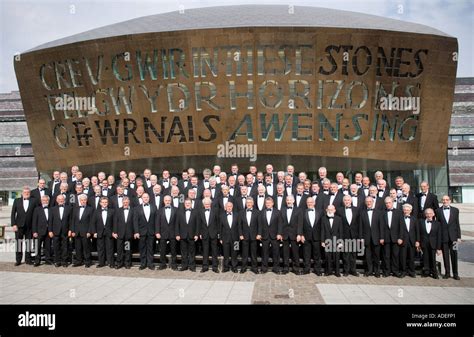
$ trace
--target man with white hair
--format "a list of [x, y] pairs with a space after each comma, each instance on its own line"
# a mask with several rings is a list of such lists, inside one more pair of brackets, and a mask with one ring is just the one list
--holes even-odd
[[83, 266], [85, 262], [85, 267], [89, 268], [91, 264], [90, 242], [91, 232], [91, 223], [93, 215], [93, 208], [87, 205], [88, 198], [86, 194], [80, 194], [78, 197], [78, 207], [74, 207], [72, 214], [71, 225], [71, 235], [74, 239], [76, 255], [75, 256], [75, 262], [73, 263], [73, 267]]
[[51, 255], [51, 240], [48, 234], [48, 223], [50, 214], [49, 205], [49, 199], [50, 199], [48, 195], [41, 196], [40, 205], [36, 207], [33, 214], [32, 225], [32, 229], [33, 237], [35, 241], [36, 253], [34, 266], [36, 267], [40, 265], [41, 257], [41, 251], [42, 245], [44, 250], [45, 260], [46, 264], [52, 264]]
[[403, 212], [403, 222], [401, 227], [402, 237], [403, 242], [400, 246], [400, 269], [402, 278], [408, 274], [410, 277], [414, 278], [416, 277], [415, 270], [415, 257], [416, 251], [420, 246], [420, 232], [418, 220], [411, 214], [412, 210], [412, 205], [408, 204], [404, 204], [402, 208]]
[[11, 224], [15, 233], [16, 247], [16, 261], [15, 266], [19, 266], [23, 258], [23, 247], [24, 241], [26, 238], [27, 246], [27, 250], [25, 253], [25, 264], [33, 264], [31, 256], [32, 223], [32, 221], [34, 210], [37, 205], [37, 201], [31, 198], [31, 192], [29, 187], [25, 186], [23, 189], [21, 197], [15, 199], [12, 206], [11, 215]]
[[399, 201], [402, 205], [407, 203], [411, 204], [413, 208], [412, 213], [415, 217], [418, 217], [418, 202], [416, 197], [411, 193], [410, 189], [410, 185], [406, 183], [405, 182], [402, 186], [402, 194], [400, 197]]

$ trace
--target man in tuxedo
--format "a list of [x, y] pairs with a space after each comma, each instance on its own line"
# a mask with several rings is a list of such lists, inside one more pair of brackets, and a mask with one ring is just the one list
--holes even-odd
[[37, 207], [41, 205], [41, 198], [46, 195], [47, 196], [51, 196], [51, 192], [46, 186], [45, 180], [41, 178], [41, 179], [38, 180], [38, 183], [37, 188], [33, 189], [31, 192], [31, 197], [34, 198], [37, 203]]
[[23, 258], [23, 249], [24, 239], [26, 241], [25, 264], [34, 264], [31, 256], [32, 230], [32, 222], [34, 210], [37, 205], [37, 201], [31, 197], [31, 192], [28, 187], [24, 187], [22, 193], [21, 197], [15, 199], [12, 206], [11, 215], [11, 223], [14, 233], [15, 231], [16, 253], [16, 261], [15, 266], [19, 266]]
[[94, 210], [86, 204], [88, 199], [86, 194], [81, 194], [78, 196], [79, 206], [73, 208], [71, 223], [71, 235], [74, 239], [76, 254], [75, 253], [76, 260], [73, 264], [73, 267], [83, 266], [85, 261], [85, 267], [88, 268], [91, 266], [91, 244], [90, 240], [91, 234], [91, 224], [94, 214]]
[[403, 222], [401, 227], [402, 237], [402, 243], [400, 246], [400, 265], [401, 277], [408, 275], [413, 278], [417, 277], [416, 276], [415, 271], [415, 257], [416, 251], [420, 246], [420, 233], [418, 221], [415, 217], [411, 215], [412, 210], [412, 206], [409, 204], [405, 204], [403, 207]]
[[389, 196], [389, 190], [387, 187], [387, 183], [384, 179], [381, 179], [377, 180], [377, 186], [378, 190], [377, 197], [383, 199], [381, 200], [385, 200], [385, 198]]
[[400, 277], [399, 262], [400, 258], [399, 254], [400, 246], [403, 242], [402, 228], [403, 224], [403, 215], [402, 211], [393, 208], [393, 202], [392, 198], [388, 196], [385, 200], [386, 209], [384, 210], [381, 224], [383, 227], [383, 231], [385, 234], [381, 241], [383, 252], [383, 276], [387, 277], [393, 274], [393, 276]]
[[412, 205], [413, 209], [412, 211], [414, 216], [418, 217], [418, 208], [419, 210], [417, 198], [411, 193], [409, 184], [404, 183], [402, 186], [402, 193], [399, 199], [399, 201], [402, 205], [408, 203]]
[[71, 236], [70, 226], [71, 227], [72, 208], [70, 205], [66, 205], [64, 195], [58, 194], [56, 201], [56, 206], [51, 207], [51, 213], [49, 217], [48, 232], [53, 241], [55, 266], [58, 267], [62, 266], [67, 268], [68, 264], [67, 262], [68, 254], [68, 241]]
[[[341, 217], [342, 221], [343, 231], [343, 239], [347, 242], [352, 242], [351, 249], [343, 252], [343, 264], [344, 276], [352, 275], [358, 277], [359, 275], [356, 270], [356, 265], [357, 251], [352, 247], [356, 247], [357, 240], [359, 240], [359, 209], [352, 204], [353, 198], [348, 195], [343, 197], [343, 201], [344, 207], [341, 207], [336, 210], [337, 215]], [[357, 186], [354, 183], [353, 186]]]
[[109, 198], [110, 202], [110, 207], [114, 209], [118, 209], [122, 207], [123, 207], [123, 198], [125, 197], [124, 193], [124, 189], [122, 185], [118, 185], [116, 188], [116, 193]]
[[48, 194], [41, 197], [41, 205], [37, 206], [34, 210], [32, 220], [32, 229], [33, 237], [35, 241], [36, 253], [34, 266], [36, 267], [40, 265], [41, 259], [41, 248], [43, 247], [45, 258], [46, 264], [52, 264], [51, 255], [51, 240], [48, 235], [48, 225], [50, 213], [49, 206], [49, 198]]
[[133, 217], [134, 231], [134, 238], [139, 240], [140, 261], [140, 265], [139, 269], [142, 270], [148, 267], [149, 270], [154, 270], [154, 257], [155, 229], [156, 213], [157, 211], [156, 206], [150, 203], [150, 197], [146, 192], [141, 197], [143, 203], [140, 205], [135, 207], [133, 212], [134, 218]]
[[327, 194], [321, 193], [321, 190], [319, 185], [317, 181], [313, 181], [311, 185], [310, 197], [315, 201], [315, 208], [320, 210], [322, 211], [326, 209], [329, 204], [329, 198]]
[[52, 180], [48, 182], [48, 189], [49, 189], [51, 194], [49, 195], [52, 195], [58, 192], [59, 191], [60, 179], [60, 172], [58, 171], [54, 171], [53, 173]]
[[276, 186], [276, 192], [273, 196], [275, 208], [281, 211], [282, 207], [284, 207], [285, 203], [285, 196], [286, 198], [284, 184], [282, 183], [278, 183]]
[[351, 196], [351, 205], [356, 208], [359, 209], [364, 205], [365, 197], [364, 195], [357, 185], [358, 184], [351, 184], [350, 187], [350, 191], [349, 195]]
[[245, 209], [246, 207], [246, 198], [250, 196], [248, 193], [248, 187], [245, 185], [241, 186], [240, 187], [240, 192], [238, 197], [234, 198], [235, 199], [235, 203], [234, 207], [235, 211], [241, 212], [240, 211]]
[[227, 202], [232, 202], [232, 204], [235, 204], [235, 198], [230, 195], [229, 192], [229, 187], [225, 185], [223, 185], [221, 189], [221, 194], [216, 197], [213, 202], [215, 207], [216, 207], [221, 211], [219, 212], [223, 212], [225, 211]]
[[183, 193], [187, 190], [189, 183], [189, 178], [187, 170], [183, 170], [182, 173], [181, 178], [178, 183], [178, 187], [181, 192]]
[[122, 202], [122, 207], [115, 209], [114, 213], [113, 230], [112, 234], [113, 238], [117, 240], [117, 259], [115, 267], [117, 269], [124, 267], [130, 270], [132, 263], [132, 257], [131, 242], [134, 230], [133, 227], [134, 210], [130, 206], [130, 198], [124, 195]]
[[266, 273], [268, 270], [268, 265], [270, 246], [271, 244], [272, 252], [272, 258], [273, 264], [272, 271], [275, 273], [280, 273], [279, 261], [280, 259], [280, 252], [279, 245], [283, 238], [282, 236], [283, 232], [283, 224], [281, 212], [273, 208], [273, 199], [270, 197], [265, 197], [265, 207], [260, 214], [257, 239], [262, 241], [262, 273]]
[[330, 191], [328, 195], [329, 203], [329, 205], [333, 205], [335, 208], [343, 206], [342, 205], [342, 200], [344, 195], [342, 194], [338, 188], [338, 184], [336, 183], [332, 183], [330, 186]]
[[114, 209], [109, 206], [109, 202], [107, 197], [101, 197], [100, 202], [100, 206], [94, 213], [92, 223], [91, 233], [96, 240], [97, 245], [98, 265], [95, 267], [100, 268], [105, 266], [106, 261], [110, 268], [115, 268], [114, 263], [114, 244], [112, 235], [114, 215]]
[[190, 271], [195, 272], [196, 271], [195, 264], [195, 243], [198, 238], [198, 233], [199, 209], [192, 208], [192, 201], [190, 198], [186, 198], [184, 202], [184, 207], [179, 211], [175, 229], [176, 240], [180, 242], [181, 257], [182, 258], [180, 271], [185, 271], [189, 269]]
[[[232, 202], [228, 201], [225, 205], [225, 211], [221, 212], [220, 219], [220, 223], [221, 227], [220, 232], [221, 233], [220, 240], [223, 247], [223, 273], [227, 272], [231, 269], [233, 273], [238, 273], [237, 266], [238, 262], [237, 258], [239, 247], [239, 238], [238, 217], [238, 213], [233, 211], [233, 206]], [[230, 257], [230, 263], [228, 262]]]
[[59, 195], [63, 195], [64, 197], [65, 204], [68, 205], [70, 204], [70, 196], [71, 194], [69, 190], [68, 189], [68, 184], [64, 182], [61, 182], [59, 187], [59, 191], [53, 194], [52, 198], [50, 200], [50, 205], [51, 207], [57, 205], [56, 200], [57, 202], [57, 196]]
[[[382, 211], [385, 209], [385, 205], [384, 200], [378, 197], [378, 191], [377, 187], [372, 185], [372, 186], [369, 187], [369, 196], [371, 196], [374, 201], [374, 203], [373, 207], [378, 210]], [[365, 202], [363, 208], [366, 208]]]
[[101, 186], [97, 185], [93, 187], [94, 193], [94, 194], [88, 198], [88, 204], [94, 211], [100, 208], [100, 198], [102, 197], [101, 192]]
[[329, 205], [326, 210], [326, 214], [321, 217], [321, 226], [322, 232], [321, 236], [322, 240], [321, 244], [325, 251], [326, 255], [326, 268], [325, 275], [329, 276], [334, 274], [337, 277], [341, 277], [339, 265], [340, 264], [339, 253], [343, 248], [343, 226], [341, 217], [335, 214], [336, 209], [334, 205]]
[[307, 198], [306, 200], [307, 208], [303, 210], [303, 235], [300, 241], [303, 243], [304, 255], [304, 267], [303, 274], [309, 274], [311, 265], [311, 257], [313, 258], [314, 264], [314, 273], [319, 276], [322, 276], [321, 240], [321, 218], [324, 212], [325, 211], [315, 208], [315, 203], [313, 198]]
[[423, 218], [425, 209], [430, 208], [434, 210], [436, 215], [439, 204], [437, 196], [429, 191], [429, 186], [428, 182], [424, 181], [423, 180], [420, 184], [420, 186], [421, 192], [416, 195], [417, 201], [417, 203], [419, 206], [418, 218]]
[[265, 186], [261, 185], [259, 185], [257, 189], [258, 193], [258, 194], [254, 196], [254, 206], [260, 211], [261, 211], [265, 208], [266, 190]]
[[163, 197], [164, 206], [157, 212], [156, 225], [156, 237], [160, 242], [160, 264], [159, 269], [163, 270], [167, 268], [167, 261], [166, 254], [168, 242], [169, 242], [171, 255], [171, 268], [175, 271], [177, 268], [177, 244], [175, 232], [175, 227], [178, 215], [178, 209], [172, 205], [172, 197], [168, 195]]
[[282, 273], [286, 275], [289, 271], [289, 267], [290, 247], [291, 245], [292, 272], [296, 274], [300, 274], [299, 245], [303, 232], [303, 209], [294, 207], [294, 195], [290, 195], [286, 197], [286, 205], [283, 206], [281, 211], [283, 222], [283, 269]]
[[251, 271], [256, 274], [258, 274], [257, 255], [257, 247], [258, 243], [257, 239], [258, 231], [258, 222], [260, 213], [254, 206], [254, 200], [252, 197], [248, 196], [246, 200], [246, 208], [240, 211], [238, 216], [239, 220], [238, 224], [239, 228], [239, 238], [242, 243], [242, 264], [241, 273], [245, 273], [247, 269], [248, 259], [250, 250], [251, 266]]
[[269, 196], [273, 197], [276, 193], [276, 185], [273, 181], [273, 175], [268, 173], [265, 176], [265, 180], [266, 194]]
[[203, 209], [199, 210], [198, 229], [198, 233], [199, 237], [202, 241], [203, 253], [203, 259], [201, 273], [207, 272], [209, 269], [209, 250], [211, 250], [212, 258], [212, 271], [218, 274], [218, 256], [217, 241], [220, 237], [219, 209], [215, 207], [211, 208], [212, 201], [209, 197], [203, 198]]
[[292, 178], [294, 177], [290, 175], [286, 175], [285, 177], [284, 192], [286, 196], [288, 195], [292, 195], [296, 194], [296, 192], [295, 188], [296, 184], [293, 183], [297, 180]]
[[459, 218], [459, 209], [451, 205], [451, 198], [447, 195], [442, 196], [442, 207], [436, 210], [436, 217], [441, 224], [443, 261], [445, 269], [445, 274], [442, 278], [446, 279], [450, 277], [450, 258], [451, 258], [453, 277], [456, 280], [460, 280], [458, 272], [458, 248], [461, 241], [461, 232]]
[[294, 201], [294, 206], [298, 208], [303, 209], [306, 207], [306, 200], [308, 197], [308, 195], [304, 194], [304, 184], [302, 183], [298, 183], [296, 187], [296, 194], [294, 195], [295, 203]]
[[358, 193], [363, 195], [364, 199], [364, 205], [365, 203], [365, 198], [370, 195], [369, 194], [370, 182], [370, 178], [366, 176], [362, 178], [362, 185], [359, 189]]
[[152, 193], [150, 196], [150, 203], [154, 205], [155, 205], [158, 211], [163, 205], [163, 200], [162, 189], [162, 185], [158, 184], [156, 184], [153, 186]]
[[365, 254], [366, 270], [364, 276], [368, 277], [368, 276], [373, 275], [378, 278], [380, 277], [380, 246], [383, 241], [382, 240], [385, 236], [384, 228], [382, 225], [382, 212], [374, 207], [375, 202], [373, 197], [370, 196], [365, 199], [365, 209], [361, 210], [359, 220], [359, 236], [362, 240], [364, 245]]
[[439, 278], [436, 266], [436, 255], [441, 255], [442, 241], [442, 230], [440, 222], [434, 220], [435, 212], [429, 208], [425, 210], [425, 219], [420, 221], [420, 231], [421, 247], [423, 254], [423, 272], [422, 277], [426, 277], [430, 275], [435, 279], [439, 279]]
[[403, 209], [402, 206], [403, 206], [401, 202], [400, 204], [398, 201], [397, 190], [395, 188], [391, 188], [389, 192], [389, 196], [392, 198], [393, 204], [393, 208], [396, 209], [402, 210]]

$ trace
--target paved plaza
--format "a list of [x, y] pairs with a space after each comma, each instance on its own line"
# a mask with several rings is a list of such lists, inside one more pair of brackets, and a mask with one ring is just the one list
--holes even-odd
[[[181, 272], [168, 269], [162, 271], [140, 270], [135, 266], [128, 270], [122, 269], [118, 270], [107, 268], [61, 268], [45, 265], [36, 268], [30, 265], [14, 266], [14, 252], [6, 252], [0, 243], [0, 303], [7, 304], [198, 304], [393, 304], [474, 304], [474, 204], [458, 205], [461, 211], [461, 225], [463, 241], [459, 249], [459, 265], [460, 281], [428, 278], [406, 278], [342, 277], [319, 277], [313, 274], [297, 276], [293, 274], [277, 275], [271, 273], [256, 275], [249, 272], [244, 274], [224, 273], [216, 274], [212, 272], [203, 273], [187, 271]], [[5, 207], [0, 211], [0, 223], [9, 223], [9, 208]], [[7, 228], [6, 237], [12, 237], [11, 228]], [[438, 260], [443, 261], [439, 255]]]

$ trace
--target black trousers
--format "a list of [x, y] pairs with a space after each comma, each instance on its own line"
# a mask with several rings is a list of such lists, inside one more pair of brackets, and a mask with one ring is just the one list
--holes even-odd
[[356, 265], [357, 253], [355, 252], [343, 252], [343, 265], [344, 273], [356, 273]]
[[154, 265], [154, 250], [155, 236], [151, 235], [140, 235], [139, 241], [140, 263], [141, 266], [153, 267]]
[[225, 269], [229, 269], [229, 257], [231, 266], [233, 269], [237, 268], [238, 262], [237, 258], [238, 254], [239, 246], [238, 241], [223, 241], [222, 246], [223, 244], [223, 268]]
[[453, 276], [458, 276], [458, 260], [457, 243], [453, 245], [453, 242], [446, 242], [448, 243], [443, 243], [442, 248], [442, 252], [445, 271], [446, 275], [450, 275], [450, 258], [451, 260], [453, 274]]
[[165, 266], [167, 264], [167, 260], [166, 256], [168, 241], [169, 241], [171, 256], [171, 266], [176, 268], [177, 264], [177, 243], [176, 239], [172, 239], [168, 240], [162, 238], [161, 237], [159, 246], [160, 248], [160, 264], [161, 266]]
[[43, 246], [44, 256], [45, 254], [45, 260], [51, 262], [51, 241], [48, 235], [48, 233], [47, 233], [43, 235], [38, 235], [38, 236], [35, 240], [35, 248], [36, 252], [35, 259], [35, 263], [40, 263], [41, 261], [42, 249]]
[[380, 272], [380, 245], [374, 245], [372, 241], [367, 245], [365, 245], [365, 251], [366, 271], [367, 273], [372, 274], [372, 273], [379, 274]]
[[297, 241], [288, 239], [283, 241], [283, 268], [286, 272], [287, 271], [289, 270], [289, 266], [290, 250], [291, 248], [291, 256], [292, 266], [294, 270], [298, 270], [300, 265], [299, 260], [299, 245]]
[[211, 250], [212, 258], [212, 268], [215, 268], [214, 269], [218, 267], [218, 257], [217, 242], [217, 238], [211, 238], [209, 237], [205, 239], [202, 239], [202, 245], [203, 267], [208, 267], [209, 265], [209, 250]]
[[431, 247], [431, 244], [428, 242], [425, 246], [424, 244], [422, 248], [423, 256], [423, 273], [426, 274], [430, 274], [430, 273], [434, 276], [438, 276], [436, 265], [436, 248]]
[[321, 241], [306, 240], [303, 245], [304, 259], [304, 270], [309, 272], [311, 265], [311, 258], [313, 258], [314, 264], [314, 271], [318, 273], [322, 270], [321, 247]]
[[111, 237], [104, 235], [100, 238], [97, 238], [97, 247], [98, 259], [99, 265], [105, 265], [106, 260], [108, 265], [114, 265], [114, 244], [113, 240], [115, 240], [110, 236]]
[[75, 255], [77, 264], [78, 263], [82, 263], [85, 261], [86, 265], [91, 263], [91, 243], [89, 238], [81, 236], [76, 236], [75, 239], [75, 249], [76, 253]]
[[23, 246], [24, 242], [26, 243], [25, 262], [30, 263], [32, 262], [31, 252], [33, 248], [32, 247], [32, 233], [31, 228], [17, 226], [18, 230], [15, 232], [16, 246], [15, 250], [16, 254], [16, 262], [20, 263], [23, 259]]
[[132, 254], [131, 243], [131, 239], [118, 238], [117, 241], [117, 265], [121, 266], [125, 265], [126, 266], [131, 266], [132, 264]]
[[270, 250], [270, 246], [271, 244], [272, 252], [272, 257], [273, 265], [272, 270], [275, 271], [279, 271], [280, 267], [279, 268], [280, 252], [279, 241], [275, 239], [265, 239], [267, 240], [262, 240], [262, 269], [267, 271], [268, 267], [268, 263]]
[[180, 242], [181, 258], [181, 264], [182, 268], [195, 268], [195, 242], [193, 238], [189, 238], [191, 239], [182, 239], [178, 242]]
[[53, 237], [54, 257], [54, 262], [57, 263], [65, 263], [67, 262], [68, 252], [68, 244], [69, 238], [66, 236], [59, 235], [61, 236], [55, 236]]
[[399, 271], [399, 246], [397, 243], [385, 242], [383, 246], [383, 258], [384, 262], [383, 271], [384, 273], [388, 273], [390, 274], [391, 272], [397, 274]]
[[403, 273], [413, 275], [415, 274], [415, 261], [416, 247], [407, 242], [405, 242], [400, 248], [400, 271]]
[[332, 273], [334, 270], [336, 274], [340, 273], [340, 267], [339, 269], [340, 260], [340, 256], [339, 252], [327, 252], [325, 253], [326, 257], [326, 274]]
[[242, 268], [246, 268], [248, 264], [248, 258], [250, 255], [251, 263], [251, 269], [253, 270], [257, 270], [258, 266], [257, 254], [257, 250], [258, 244], [261, 241], [253, 240], [243, 240], [242, 243]]

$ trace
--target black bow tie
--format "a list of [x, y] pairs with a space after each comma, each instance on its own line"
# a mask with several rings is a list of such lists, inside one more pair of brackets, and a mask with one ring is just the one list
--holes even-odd
[[443, 210], [449, 210], [451, 208], [449, 207], [443, 207]]
[[392, 209], [387, 209], [387, 212], [392, 212], [394, 210]]
[[364, 185], [363, 189], [369, 189], [369, 187], [365, 187]]
[[267, 208], [266, 210], [267, 212], [271, 212], [273, 210], [271, 208]]
[[293, 207], [287, 207], [287, 209], [293, 209]]
[[283, 197], [283, 195], [279, 194], [280, 195], [276, 195], [279, 197]]
[[302, 197], [304, 195], [300, 194], [297, 194], [297, 196]]
[[61, 181], [59, 180], [54, 180], [54, 183], [59, 183]]
[[372, 211], [374, 210], [371, 208], [366, 210], [369, 211], [367, 212]]
[[44, 188], [39, 188], [40, 193], [42, 191], [44, 191]]
[[330, 219], [334, 219], [334, 216], [327, 216], [329, 220]]
[[178, 199], [180, 197], [175, 196], [177, 197], [173, 197], [173, 199]]
[[118, 195], [118, 198], [123, 198], [123, 195]]
[[24, 198], [23, 200], [25, 201], [29, 201], [29, 198]]
[[227, 213], [228, 216], [233, 214], [228, 212]]
[[48, 206], [43, 206], [43, 209], [48, 209]]
[[186, 209], [185, 211], [187, 212], [191, 212], [191, 209]]
[[345, 209], [351, 209], [351, 207], [345, 207]]
[[427, 193], [422, 193], [423, 196], [427, 196]]
[[405, 219], [410, 219], [410, 217], [409, 216], [405, 216]]
[[103, 208], [102, 211], [107, 211], [107, 208]]
[[84, 206], [80, 206], [81, 209], [82, 207], [82, 209], [86, 207]]
[[160, 195], [159, 194], [155, 194], [155, 197], [159, 197]]
[[163, 179], [163, 182], [168, 182], [168, 179]]
[[209, 209], [205, 209], [205, 212], [209, 212], [211, 210]]
[[64, 207], [64, 205], [59, 205], [59, 207]]
[[425, 221], [428, 223], [432, 223], [432, 221], [427, 221], [429, 220]]
[[127, 207], [122, 208], [125, 210], [129, 210], [129, 208]]
[[165, 209], [170, 209], [172, 207], [169, 206], [165, 206]]
[[252, 208], [248, 208], [247, 211], [248, 212], [252, 212], [254, 210]]
[[263, 198], [265, 196], [263, 195], [259, 195], [259, 198]]
[[149, 206], [149, 203], [145, 203], [145, 204], [142, 205], [146, 207]]
[[403, 194], [403, 198], [407, 198], [408, 196], [409, 195]]
[[308, 211], [312, 212], [313, 211], [315, 210], [313, 209], [308, 209]]
[[357, 197], [357, 194], [352, 194], [352, 197]]
[[204, 182], [208, 182], [207, 178], [206, 180], [205, 178]]
[[266, 186], [272, 186], [272, 184], [271, 183], [267, 183]]

